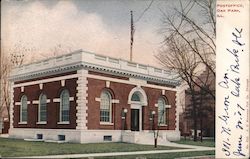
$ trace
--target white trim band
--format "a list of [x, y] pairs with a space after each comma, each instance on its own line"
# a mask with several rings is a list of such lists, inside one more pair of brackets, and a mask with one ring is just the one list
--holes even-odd
[[39, 101], [38, 100], [34, 100], [33, 99], [32, 104], [39, 104]]
[[100, 102], [101, 102], [101, 98], [96, 97], [95, 100], [95, 101]]
[[100, 122], [100, 125], [114, 125], [114, 123], [108, 122]]
[[27, 122], [25, 121], [21, 121], [23, 122], [18, 122], [18, 124], [27, 124]]
[[54, 98], [53, 101], [54, 103], [59, 102], [62, 100], [59, 98]]
[[20, 107], [21, 103], [22, 102], [15, 102], [15, 105], [19, 105]]
[[28, 82], [17, 84], [13, 86], [14, 88], [18, 87], [22, 87], [27, 86], [34, 85], [42, 83], [46, 83], [51, 82], [63, 80], [75, 78], [78, 78], [79, 75], [77, 74], [74, 74], [70, 75], [64, 76], [52, 78], [40, 80]]
[[165, 108], [171, 108], [171, 105], [165, 105]]
[[57, 124], [64, 125], [70, 124], [70, 122], [68, 121], [59, 121], [61, 122], [57, 122]]
[[41, 123], [41, 125], [46, 124], [47, 124], [47, 121], [40, 121], [35, 123], [40, 125]]
[[112, 98], [111, 103], [119, 103], [119, 100], [117, 99], [113, 99]]
[[74, 101], [74, 97], [70, 97], [69, 100], [70, 101]]

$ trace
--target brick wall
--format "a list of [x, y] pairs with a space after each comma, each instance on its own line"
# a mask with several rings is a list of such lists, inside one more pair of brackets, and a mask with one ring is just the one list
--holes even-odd
[[[52, 129], [56, 128], [71, 129], [75, 129], [76, 127], [76, 96], [77, 78], [73, 78], [75, 79], [71, 79], [65, 80], [65, 85], [63, 88], [61, 85], [61, 81], [58, 81], [46, 83], [43, 84], [43, 89], [41, 90], [40, 91], [39, 84], [27, 86], [24, 87], [24, 92], [21, 92], [21, 88], [20, 87], [16, 88], [14, 88], [14, 103], [15, 104], [15, 102], [20, 102], [22, 95], [26, 95], [28, 99], [31, 103], [28, 106], [28, 113], [27, 124], [17, 124], [20, 120], [20, 107], [19, 105], [14, 105], [14, 118], [14, 123], [13, 124], [14, 128], [47, 128]], [[70, 101], [70, 124], [66, 124], [62, 125], [56, 123], [59, 121], [59, 117], [60, 103], [58, 102], [53, 102], [54, 97], [55, 98], [60, 98], [60, 94], [63, 89], [68, 89], [71, 97], [74, 97], [74, 101]], [[39, 100], [39, 97], [41, 93], [45, 93], [47, 97], [47, 99], [50, 99], [50, 103], [47, 103], [47, 124], [37, 124], [38, 118], [38, 104], [35, 104], [31, 102], [34, 100]]]
[[[17, 124], [20, 120], [20, 105], [14, 105], [14, 128], [44, 128], [55, 129], [59, 128], [70, 129], [76, 129], [76, 108], [77, 78], [71, 79], [65, 80], [65, 85], [63, 88], [60, 81], [51, 82], [43, 84], [43, 89], [40, 91], [39, 84], [27, 86], [24, 87], [24, 92], [22, 92], [20, 87], [14, 89], [14, 102], [20, 102], [22, 95], [26, 95], [31, 104], [28, 105], [28, 120], [27, 124]], [[130, 106], [128, 103], [128, 98], [130, 91], [137, 85], [119, 83], [115, 82], [110, 82], [110, 87], [106, 88], [106, 81], [91, 78], [87, 78], [88, 82], [87, 99], [87, 115], [87, 129], [95, 129], [122, 130], [122, 122], [121, 113], [123, 108], [128, 109], [126, 121], [128, 130], [131, 126], [131, 111]], [[156, 114], [155, 124], [157, 124], [157, 107], [154, 106], [158, 102], [158, 98], [162, 96], [162, 89], [156, 89], [145, 87], [141, 87], [146, 93], [148, 100], [148, 105], [142, 107], [143, 116], [142, 117], [142, 130], [150, 130], [150, 119], [149, 121], [150, 112], [154, 110]], [[100, 125], [100, 102], [95, 100], [95, 98], [100, 98], [101, 93], [104, 89], [108, 89], [112, 95], [112, 99], [116, 99], [119, 100], [119, 103], [112, 103], [112, 125]], [[62, 125], [56, 123], [59, 121], [59, 114], [60, 102], [53, 102], [53, 98], [60, 98], [60, 93], [64, 88], [68, 89], [71, 97], [74, 97], [74, 101], [70, 103], [70, 124]], [[171, 106], [169, 110], [169, 116], [165, 118], [169, 119], [168, 126], [161, 126], [160, 129], [164, 130], [168, 129], [171, 130], [175, 130], [176, 114], [175, 100], [176, 96], [176, 92], [172, 91], [165, 91], [165, 96]], [[47, 105], [47, 124], [37, 124], [38, 118], [38, 105], [31, 102], [35, 100], [39, 100], [40, 93], [44, 93], [48, 96], [46, 97], [51, 100]], [[89, 72], [95, 75], [104, 76], [104, 74]], [[105, 77], [108, 77], [116, 79], [116, 76], [105, 75]], [[51, 77], [44, 77], [38, 79], [46, 79]], [[118, 79], [129, 80], [127, 79], [120, 78]], [[64, 75], [72, 74], [73, 73], [68, 73]], [[55, 77], [61, 77], [56, 75]], [[59, 74], [62, 76], [64, 74]]]
[[[106, 88], [106, 83], [104, 80], [100, 80], [88, 78], [88, 95], [87, 99], [88, 101], [87, 105], [88, 109], [87, 111], [88, 115], [87, 119], [88, 121], [87, 125], [88, 129], [113, 129], [117, 130], [122, 129], [122, 121], [121, 116], [122, 108], [128, 109], [127, 116], [127, 129], [130, 129], [131, 124], [130, 123], [131, 115], [130, 106], [128, 103], [128, 97], [131, 90], [137, 86], [133, 85], [125, 84], [113, 82], [110, 82], [110, 87]], [[96, 97], [99, 98], [103, 89], [107, 89], [112, 93], [112, 99], [118, 99], [119, 103], [112, 104], [112, 121], [113, 125], [100, 125], [100, 102], [95, 100]], [[150, 129], [150, 121], [149, 119], [150, 113], [153, 109], [157, 113], [157, 108], [155, 105], [158, 101], [159, 97], [160, 97], [163, 90], [144, 87], [141, 88], [146, 92], [148, 99], [148, 105], [142, 108], [143, 113], [142, 126], [142, 130], [146, 130]], [[175, 104], [176, 92], [172, 91], [166, 91], [165, 96], [168, 100], [170, 105], [173, 106], [169, 110], [169, 116], [167, 117], [169, 121], [169, 126], [161, 126], [160, 129], [163, 130], [169, 129], [170, 130], [175, 130], [176, 115]], [[156, 114], [155, 124], [157, 124], [157, 114]]]

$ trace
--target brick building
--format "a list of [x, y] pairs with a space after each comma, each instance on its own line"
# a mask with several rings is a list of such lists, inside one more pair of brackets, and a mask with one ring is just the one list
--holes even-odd
[[60, 56], [22, 66], [14, 69], [11, 78], [11, 94], [12, 102], [10, 112], [10, 137], [17, 138], [45, 140], [54, 140], [52, 141], [64, 140], [70, 142], [87, 143], [91, 142], [118, 141], [137, 143], [153, 142], [152, 125], [159, 125], [159, 134], [160, 141], [175, 140], [179, 140], [180, 136], [178, 118], [178, 112], [176, 104], [176, 86], [180, 83], [176, 78], [177, 75], [172, 72], [145, 65], [83, 51], [79, 50], [69, 54]]
[[[195, 95], [197, 106], [197, 112], [198, 116], [202, 113], [202, 120], [201, 122], [200, 117], [197, 117], [198, 118], [197, 122], [197, 126], [198, 132], [201, 132], [201, 124], [202, 126], [202, 133], [204, 137], [214, 137], [215, 135], [215, 101], [213, 97], [209, 94], [203, 91], [197, 86], [195, 86], [196, 95]], [[191, 97], [190, 90], [187, 88], [183, 93], [183, 112], [179, 112], [180, 118], [179, 116], [180, 130], [182, 135], [191, 135], [194, 128], [193, 122], [193, 118], [188, 117], [188, 114], [193, 110]], [[206, 69], [206, 70], [202, 72], [199, 76], [199, 80], [195, 81], [201, 86], [203, 85], [208, 87], [211, 91], [215, 93], [215, 78], [213, 74]], [[202, 97], [202, 102], [201, 100]]]

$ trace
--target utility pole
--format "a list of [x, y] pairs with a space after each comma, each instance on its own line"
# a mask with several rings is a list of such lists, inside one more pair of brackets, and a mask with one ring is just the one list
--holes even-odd
[[131, 35], [130, 48], [130, 61], [132, 61], [133, 57], [133, 51], [132, 53], [133, 49], [133, 38], [135, 30], [134, 28], [133, 19], [133, 11], [130, 11], [131, 15]]

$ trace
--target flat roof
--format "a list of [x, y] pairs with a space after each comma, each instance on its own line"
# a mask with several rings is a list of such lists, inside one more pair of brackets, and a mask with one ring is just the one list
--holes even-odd
[[58, 56], [27, 64], [14, 68], [12, 71], [10, 79], [16, 81], [16, 80], [29, 79], [32, 75], [33, 79], [36, 75], [44, 76], [52, 70], [55, 69], [61, 69], [69, 67], [79, 68], [81, 67], [92, 68], [90, 69], [100, 68], [99, 71], [103, 69], [104, 71], [107, 70], [120, 71], [128, 74], [134, 74], [142, 76], [146, 76], [150, 78], [158, 78], [164, 81], [168, 81], [176, 85], [180, 81], [179, 77], [177, 73], [169, 70], [162, 69], [152, 66], [145, 64], [138, 63], [103, 55], [90, 52], [80, 49], [70, 53]]

